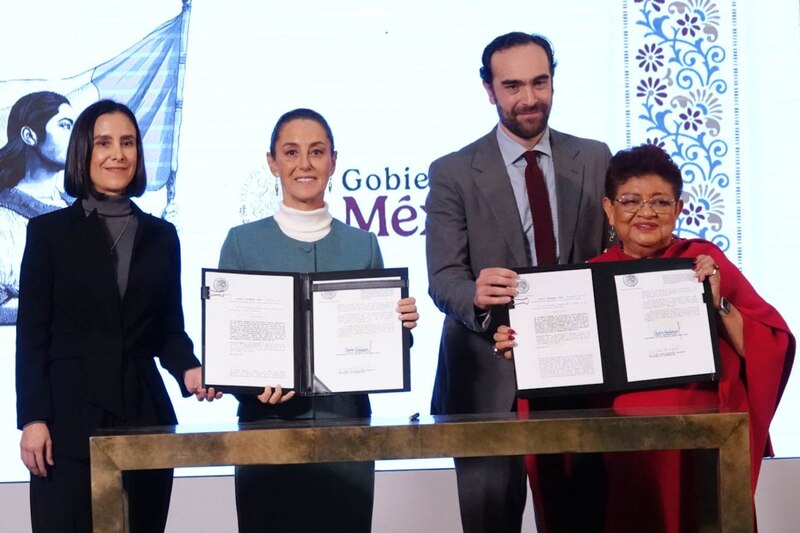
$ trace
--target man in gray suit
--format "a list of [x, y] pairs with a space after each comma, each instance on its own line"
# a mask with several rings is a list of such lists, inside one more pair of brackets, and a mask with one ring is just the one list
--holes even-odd
[[[484, 50], [480, 72], [490, 102], [496, 106], [500, 121], [497, 127], [473, 143], [433, 162], [429, 170], [430, 190], [426, 203], [427, 258], [430, 296], [445, 316], [431, 410], [433, 414], [488, 413], [516, 411], [513, 362], [494, 354], [492, 335], [498, 325], [509, 322], [505, 305], [516, 293], [516, 274], [508, 268], [538, 265], [531, 208], [526, 185], [526, 152], [534, 150], [547, 188], [558, 264], [582, 262], [600, 253], [605, 245], [605, 223], [601, 205], [606, 167], [611, 156], [608, 146], [598, 141], [578, 138], [547, 127], [552, 98], [555, 63], [550, 42], [542, 36], [515, 32], [495, 38]], [[526, 496], [524, 461], [522, 457], [455, 458], [462, 526], [465, 532], [519, 532]]]

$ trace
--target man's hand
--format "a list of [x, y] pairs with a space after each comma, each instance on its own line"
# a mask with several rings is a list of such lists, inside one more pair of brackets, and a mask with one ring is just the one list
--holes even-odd
[[475, 293], [473, 301], [476, 308], [486, 311], [495, 305], [501, 305], [509, 303], [513, 297], [517, 295], [517, 275], [514, 271], [504, 268], [495, 267], [482, 269], [476, 281]]

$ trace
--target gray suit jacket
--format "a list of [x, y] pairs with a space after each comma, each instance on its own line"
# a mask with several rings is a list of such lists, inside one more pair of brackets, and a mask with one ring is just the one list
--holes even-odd
[[[434, 414], [509, 412], [513, 405], [516, 388], [512, 361], [493, 356], [491, 335], [501, 323], [509, 323], [505, 309], [494, 308], [490, 325], [484, 331], [477, 321], [473, 300], [476, 279], [482, 269], [490, 267], [521, 267], [531, 265], [531, 255], [523, 230], [510, 181], [496, 140], [496, 130], [458, 151], [434, 161], [429, 170], [430, 190], [427, 200], [426, 245], [430, 295], [437, 306], [445, 315], [431, 409]], [[600, 253], [605, 245], [606, 225], [602, 205], [605, 173], [611, 155], [608, 146], [600, 142], [564, 134], [550, 129], [551, 145], [556, 175], [560, 263], [582, 262]]]

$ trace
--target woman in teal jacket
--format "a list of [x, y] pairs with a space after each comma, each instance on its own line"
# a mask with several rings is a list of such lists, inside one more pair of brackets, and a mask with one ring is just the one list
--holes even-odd
[[[272, 133], [268, 161], [271, 171], [281, 181], [283, 199], [278, 211], [274, 216], [230, 229], [221, 251], [219, 266], [225, 269], [295, 272], [316, 272], [383, 268], [383, 262], [376, 236], [333, 219], [324, 200], [324, 192], [335, 169], [336, 157], [332, 132], [326, 120], [317, 112], [307, 109], [296, 109], [285, 114], [279, 119]], [[271, 531], [370, 531], [374, 489], [374, 462], [279, 465], [241, 466], [236, 469], [236, 501], [240, 532]], [[299, 397], [293, 399], [294, 391], [284, 394], [279, 386], [273, 388], [268, 386], [262, 395], [238, 395], [240, 422], [279, 418], [363, 418], [371, 415], [367, 394], [342, 395], [313, 398]], [[398, 301], [397, 312], [405, 327], [413, 328], [418, 318], [414, 297]]]

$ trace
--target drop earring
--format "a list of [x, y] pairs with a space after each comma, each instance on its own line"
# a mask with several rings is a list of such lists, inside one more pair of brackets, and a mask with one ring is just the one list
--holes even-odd
[[275, 189], [274, 187], [276, 197], [279, 197], [279, 183], [280, 181], [278, 177], [275, 177]]
[[330, 177], [327, 185], [327, 189], [329, 193], [332, 191], [333, 180]]
[[609, 243], [613, 244], [616, 240], [617, 237], [615, 229], [613, 226], [610, 226], [609, 231], [609, 237], [608, 239]]

